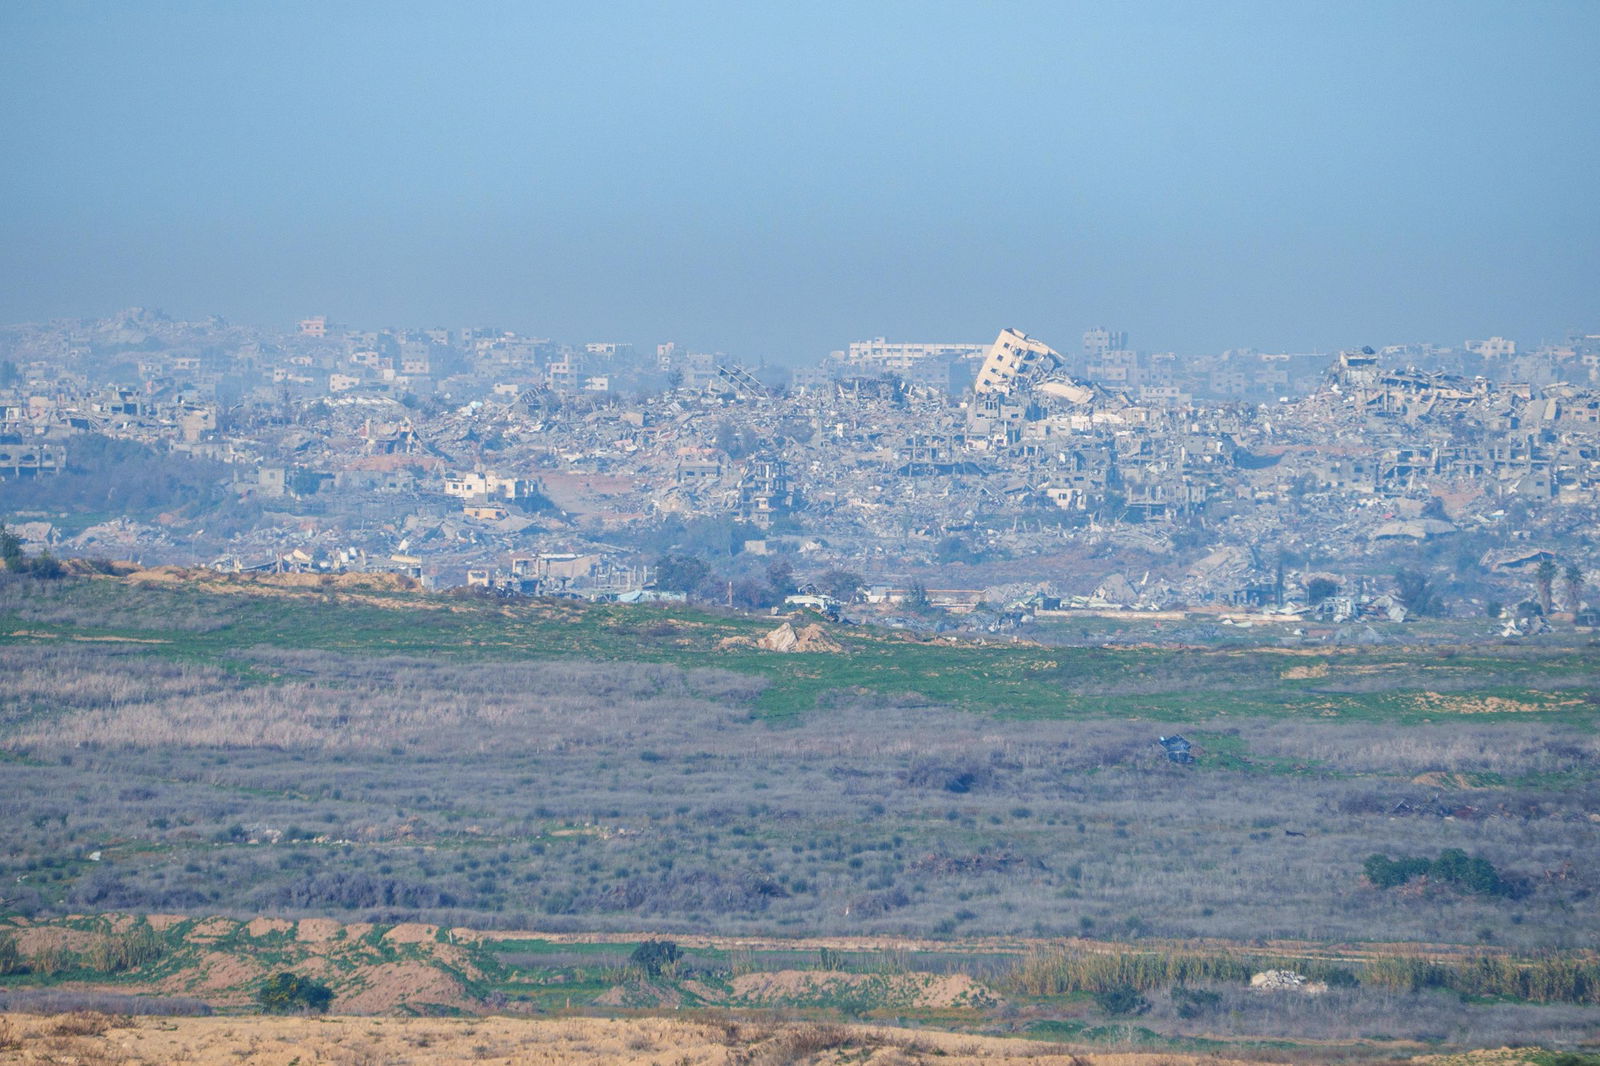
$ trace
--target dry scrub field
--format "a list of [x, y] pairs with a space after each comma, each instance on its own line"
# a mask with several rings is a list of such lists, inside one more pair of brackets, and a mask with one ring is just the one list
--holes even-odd
[[[275, 585], [177, 573], [0, 585], [0, 933], [0, 1009], [50, 1010], [14, 997], [68, 985], [243, 1009], [272, 971], [299, 968], [334, 985], [336, 1013], [762, 1010], [832, 1024], [879, 1021], [1046, 1038], [1104, 1050], [1138, 1039], [1177, 1053], [1306, 1040], [1412, 1052], [1530, 1043], [1592, 1047], [1600, 1001], [1594, 952], [1600, 947], [1600, 655], [1584, 635], [1514, 644], [1423, 626], [1394, 627], [1383, 646], [1314, 645], [1262, 629], [1199, 647], [1120, 620], [1118, 642], [976, 644], [827, 625], [828, 651], [781, 654], [755, 646], [774, 621], [692, 611], [424, 595], [385, 587]], [[998, 942], [1126, 948], [1131, 959], [1210, 940], [1255, 963], [1289, 940], [1347, 953], [1482, 955], [1481, 973], [1350, 966], [1325, 996], [1269, 1003], [1234, 972], [1140, 977], [1131, 1015], [1097, 1004], [1075, 958], [1019, 977], [1016, 952], [967, 947]], [[170, 930], [38, 950], [24, 926], [116, 913], [284, 922], [285, 929], [227, 927], [212, 947]], [[622, 979], [631, 947], [650, 935], [682, 941], [686, 956], [671, 982]], [[396, 942], [394, 928], [498, 930], [507, 937], [463, 959], [452, 941]], [[344, 928], [347, 946], [318, 961], [294, 946], [313, 922]], [[1431, 873], [1389, 884], [1365, 871], [1373, 854]], [[1169, 762], [1156, 738], [1180, 731], [1193, 742], [1193, 764]], [[1495, 874], [1471, 883], [1445, 875], [1471, 861]], [[849, 1052], [879, 1062], [920, 1052], [882, 1047]]]
[[[791, 1066], [851, 1063], [857, 1066], [972, 1066], [1014, 1062], [1037, 1066], [1227, 1066], [1248, 1061], [1218, 1057], [1128, 1052], [1073, 1054], [1042, 1043], [885, 1028], [807, 1023], [743, 1023], [731, 1020], [561, 1018], [557, 1019], [229, 1018], [148, 1018], [79, 1013], [55, 1016], [0, 1015], [0, 1066], [53, 1063], [99, 1066], [437, 1066], [460, 1063], [506, 1066]], [[1546, 1057], [1508, 1052], [1481, 1059], [1483, 1066], [1538, 1066]], [[1457, 1056], [1464, 1066], [1475, 1060]]]

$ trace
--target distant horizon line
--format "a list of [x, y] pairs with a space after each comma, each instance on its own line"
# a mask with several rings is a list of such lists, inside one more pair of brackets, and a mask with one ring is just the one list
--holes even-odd
[[[617, 344], [640, 347], [640, 341], [619, 339], [557, 340], [554, 331], [534, 333], [496, 323], [471, 323], [460, 325], [359, 325], [324, 314], [311, 314], [282, 323], [263, 324], [259, 319], [247, 320], [212, 311], [196, 319], [172, 314], [160, 306], [133, 304], [103, 315], [67, 315], [6, 323], [1, 328], [45, 327], [62, 324], [101, 323], [134, 316], [148, 316], [173, 324], [202, 325], [211, 320], [235, 327], [301, 337], [300, 324], [322, 318], [328, 328], [366, 332], [422, 332], [445, 329], [453, 335], [465, 330], [480, 330], [564, 345]], [[1488, 337], [1443, 343], [1431, 339], [1377, 344], [1368, 341], [1324, 348], [1321, 344], [1303, 348], [1263, 348], [1247, 344], [1184, 352], [1174, 349], [1126, 347], [1112, 350], [1149, 354], [1215, 355], [1238, 351], [1288, 355], [1322, 355], [1369, 346], [1381, 353], [1384, 349], [1422, 347], [1451, 351], [1470, 351], [1470, 345], [1484, 341], [1509, 340], [1522, 350], [1523, 341], [1497, 333]], [[881, 340], [889, 344], [915, 346], [988, 346], [993, 340], [936, 340], [895, 339], [893, 334], [879, 332], [847, 340], [812, 357], [821, 361], [853, 344]], [[1574, 328], [1564, 331], [1564, 340], [1550, 341], [1543, 336], [1529, 352], [1581, 341], [1600, 339], [1600, 333]], [[1134, 332], [1096, 324], [1067, 335], [1081, 342], [1083, 333], [1103, 329], [1126, 337]], [[1053, 343], [1050, 336], [1021, 331], [1066, 353], [1076, 346]], [[682, 344], [684, 350], [708, 350], [724, 355], [722, 348]], [[645, 345], [679, 344], [669, 337], [641, 342]], [[758, 361], [788, 364], [793, 361], [759, 354]], [[1015, 326], [997, 327], [997, 333]]]

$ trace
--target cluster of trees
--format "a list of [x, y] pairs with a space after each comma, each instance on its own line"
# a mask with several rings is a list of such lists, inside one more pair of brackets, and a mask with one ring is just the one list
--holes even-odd
[[656, 587], [662, 591], [681, 592], [691, 597], [711, 602], [730, 600], [734, 606], [753, 608], [779, 603], [794, 590], [792, 570], [787, 563], [776, 562], [768, 566], [763, 577], [749, 576], [731, 577], [716, 573], [705, 559], [695, 555], [680, 553], [669, 553], [658, 558], [654, 565]]
[[1544, 615], [1549, 615], [1553, 609], [1553, 588], [1558, 575], [1564, 580], [1568, 609], [1577, 612], [1581, 607], [1581, 598], [1583, 575], [1581, 568], [1575, 563], [1568, 563], [1564, 569], [1551, 556], [1544, 556], [1537, 565], [1534, 576], [1539, 606]]
[[[802, 588], [790, 563], [780, 558], [771, 562], [762, 573], [731, 576], [717, 570], [704, 558], [690, 553], [667, 553], [657, 558], [653, 565], [656, 589], [672, 592], [681, 592], [692, 598], [715, 603], [727, 602], [736, 607], [753, 608], [781, 605], [784, 599]], [[842, 602], [849, 602], [863, 586], [863, 578], [855, 572], [833, 568], [803, 584]]]
[[1567, 609], [1575, 614], [1583, 610], [1582, 599], [1584, 580], [1583, 571], [1577, 563], [1569, 562], [1563, 567], [1553, 556], [1543, 556], [1533, 572], [1535, 597], [1510, 606], [1493, 600], [1486, 606], [1489, 617], [1500, 617], [1508, 613], [1515, 618], [1542, 617], [1550, 615], [1555, 610], [1555, 589], [1557, 578], [1561, 579]]
[[47, 579], [60, 578], [64, 572], [61, 564], [47, 551], [33, 557], [27, 556], [22, 547], [21, 539], [0, 524], [0, 568], [9, 573], [24, 574]]
[[12, 508], [45, 507], [58, 511], [118, 514], [132, 514], [181, 509], [195, 514], [232, 500], [226, 489], [229, 473], [225, 464], [167, 452], [141, 443], [93, 434], [81, 434], [68, 441], [66, 470], [55, 476], [6, 483], [7, 506]]
[[[1555, 589], [1558, 578], [1561, 580], [1567, 609], [1574, 612], [1582, 609], [1583, 571], [1577, 563], [1570, 562], [1563, 566], [1553, 557], [1545, 555], [1532, 573], [1536, 599], [1516, 605], [1518, 614], [1548, 616], [1555, 608]], [[1429, 574], [1417, 569], [1401, 568], [1395, 572], [1396, 596], [1412, 616], [1439, 615], [1444, 613], [1443, 595]], [[1309, 590], [1313, 604], [1337, 592], [1337, 586]], [[1497, 603], [1489, 613], [1493, 618], [1501, 613]]]
[[1396, 572], [1396, 597], [1405, 608], [1409, 615], [1420, 616], [1442, 614], [1443, 602], [1439, 589], [1435, 587], [1429, 575], [1421, 571], [1412, 569], [1402, 569]]
[[713, 440], [714, 446], [728, 455], [731, 459], [736, 460], [748, 457], [759, 450], [762, 443], [760, 437], [752, 429], [745, 427], [737, 427], [725, 420], [718, 423], [714, 429]]
[[1453, 848], [1442, 851], [1436, 860], [1416, 856], [1391, 859], [1380, 853], [1371, 854], [1363, 863], [1363, 872], [1371, 883], [1381, 889], [1397, 887], [1415, 878], [1426, 877], [1433, 881], [1445, 883], [1469, 892], [1494, 896], [1512, 896], [1517, 894], [1517, 884], [1503, 877], [1490, 861], [1479, 857], [1470, 857], [1460, 849]]

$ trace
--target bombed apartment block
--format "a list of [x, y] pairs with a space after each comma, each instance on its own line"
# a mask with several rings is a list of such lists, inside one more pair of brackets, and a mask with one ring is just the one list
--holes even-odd
[[795, 500], [786, 462], [774, 456], [766, 455], [752, 457], [739, 482], [739, 509], [741, 518], [762, 528], [768, 528], [776, 517], [790, 512], [794, 508]]
[[991, 346], [976, 380], [975, 391], [980, 394], [996, 393], [1005, 394], [1038, 381], [1058, 369], [1063, 364], [1060, 355], [1047, 345], [1014, 329], [1008, 328], [1003, 330]]
[[457, 475], [445, 475], [443, 482], [443, 491], [445, 495], [471, 502], [478, 502], [494, 499], [516, 500], [526, 497], [537, 490], [537, 484], [521, 478], [500, 476], [492, 472], [475, 471]]
[[66, 467], [66, 450], [64, 445], [49, 443], [0, 443], [0, 480], [32, 478], [60, 474]]

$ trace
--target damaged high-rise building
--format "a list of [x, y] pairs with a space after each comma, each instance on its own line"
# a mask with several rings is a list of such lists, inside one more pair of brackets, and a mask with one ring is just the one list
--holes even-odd
[[1041, 379], [1058, 369], [1063, 364], [1060, 355], [1047, 345], [1015, 329], [1007, 328], [1002, 331], [990, 348], [978, 375], [974, 388], [977, 393], [1009, 393], [1015, 389]]

